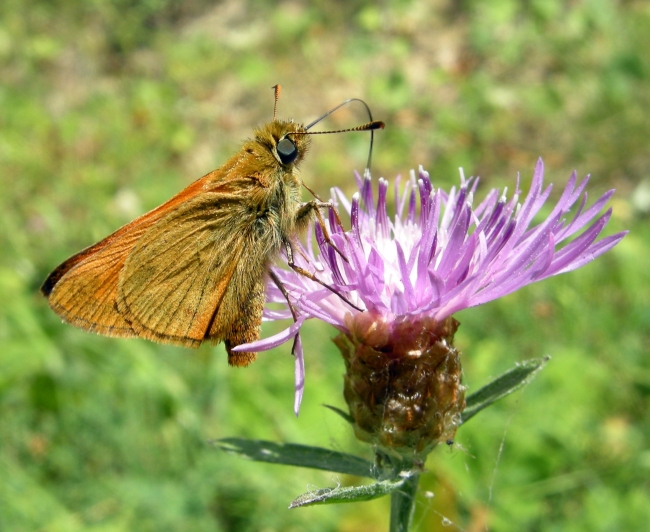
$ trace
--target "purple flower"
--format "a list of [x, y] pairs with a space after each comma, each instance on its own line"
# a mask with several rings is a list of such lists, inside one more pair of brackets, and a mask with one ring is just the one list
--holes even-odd
[[[346, 232], [330, 211], [328, 229], [336, 249], [327, 242], [322, 228], [317, 224], [314, 228], [318, 253], [314, 253], [311, 232], [305, 246], [294, 242], [294, 258], [299, 266], [308, 270], [348, 300], [306, 277], [285, 269], [273, 268], [289, 294], [298, 317], [294, 324], [278, 335], [235, 348], [244, 351], [264, 351], [294, 338], [296, 388], [295, 409], [298, 413], [304, 385], [304, 364], [299, 329], [306, 318], [319, 318], [349, 335], [352, 319], [363, 309], [391, 324], [397, 317], [420, 316], [440, 321], [463, 309], [482, 304], [508, 294], [530, 283], [579, 268], [615, 246], [627, 231], [596, 240], [611, 216], [611, 209], [596, 217], [615, 191], [610, 190], [587, 208], [586, 177], [578, 185], [574, 171], [554, 209], [536, 225], [531, 224], [551, 193], [552, 185], [543, 188], [543, 164], [540, 158], [536, 166], [530, 191], [521, 203], [518, 179], [513, 197], [508, 201], [505, 190], [492, 189], [478, 206], [473, 206], [478, 179], [465, 179], [461, 170], [461, 185], [448, 192], [434, 188], [427, 172], [420, 168], [417, 179], [413, 171], [401, 195], [399, 178], [395, 180], [396, 214], [392, 221], [387, 214], [388, 181], [380, 178], [376, 202], [370, 176], [357, 177], [359, 190], [350, 202], [338, 188], [332, 190], [332, 203], [348, 212], [352, 228]], [[283, 310], [265, 309], [266, 320], [286, 319], [292, 316], [282, 292], [270, 282], [266, 291], [268, 302], [286, 304]], [[569, 220], [569, 211], [577, 202], [579, 207]]]

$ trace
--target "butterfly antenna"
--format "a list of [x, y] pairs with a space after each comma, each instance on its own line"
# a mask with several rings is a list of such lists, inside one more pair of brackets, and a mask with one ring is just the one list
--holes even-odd
[[[371, 131], [369, 153], [366, 168], [368, 171], [371, 166], [371, 162], [374, 140], [374, 130], [379, 129], [383, 129], [386, 125], [382, 122], [373, 120], [372, 112], [366, 102], [357, 98], [350, 98], [330, 110], [306, 126], [304, 132], [294, 132], [289, 134], [322, 134], [339, 133], [357, 131]], [[370, 122], [353, 128], [329, 131], [309, 132], [308, 130], [315, 125], [342, 107], [351, 103], [352, 102], [359, 102], [364, 106], [369, 116]]]
[[272, 87], [274, 90], [274, 102], [273, 121], [277, 120], [276, 119], [276, 117], [277, 105], [281, 91], [281, 86], [278, 84]]

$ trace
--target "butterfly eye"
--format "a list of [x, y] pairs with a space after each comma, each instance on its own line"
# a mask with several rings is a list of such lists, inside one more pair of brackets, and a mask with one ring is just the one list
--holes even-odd
[[293, 141], [286, 137], [279, 141], [276, 148], [278, 155], [280, 159], [283, 164], [289, 164], [295, 160], [298, 154], [297, 149]]

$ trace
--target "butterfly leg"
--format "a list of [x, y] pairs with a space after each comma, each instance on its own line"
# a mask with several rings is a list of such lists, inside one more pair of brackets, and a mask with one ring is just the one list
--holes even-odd
[[312, 220], [312, 212], [314, 213], [323, 232], [323, 236], [325, 240], [341, 257], [345, 262], [349, 262], [347, 258], [343, 253], [332, 241], [320, 209], [325, 208], [331, 209], [334, 213], [337, 222], [339, 226], [342, 226], [341, 220], [338, 212], [331, 202], [323, 202], [319, 200], [313, 200], [301, 206], [296, 215], [296, 225], [300, 228]]
[[303, 185], [314, 197], [321, 208], [325, 207], [330, 208], [333, 212], [336, 218], [336, 220], [339, 226], [343, 226], [338, 211], [334, 206], [331, 201], [323, 202], [321, 199], [307, 184], [303, 183]]
[[277, 275], [270, 268], [269, 273], [270, 278], [273, 282], [281, 292], [287, 302], [287, 304], [294, 320], [294, 322], [297, 321], [297, 312], [290, 299], [289, 294], [286, 288]]
[[290, 240], [284, 240], [283, 244], [284, 244], [288, 265], [297, 273], [306, 277], [328, 289], [357, 311], [363, 312], [364, 310], [354, 304], [335, 288], [320, 280], [312, 273], [297, 265], [294, 261], [293, 249]]
[[[289, 309], [293, 317], [294, 323], [297, 321], [297, 312], [295, 308], [291, 302], [288, 291], [279, 278], [273, 271], [274, 270], [269, 269], [269, 275], [271, 279], [281, 292], [286, 300]], [[295, 357], [295, 352], [298, 339], [298, 334], [295, 335], [293, 343], [291, 352]]]

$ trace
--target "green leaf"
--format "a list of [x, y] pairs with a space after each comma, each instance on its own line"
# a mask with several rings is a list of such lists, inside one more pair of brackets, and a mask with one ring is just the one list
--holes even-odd
[[329, 488], [323, 488], [311, 491], [298, 497], [290, 504], [289, 508], [326, 504], [345, 503], [366, 501], [378, 498], [384, 496], [401, 488], [406, 480], [402, 478], [397, 480], [387, 480], [364, 486], [343, 487]]
[[354, 425], [354, 419], [347, 413], [340, 409], [336, 407], [331, 405], [323, 404], [322, 406], [326, 407], [332, 411], [337, 414], [350, 424]]
[[256, 461], [310, 468], [372, 478], [376, 477], [373, 473], [374, 467], [373, 463], [360, 457], [323, 448], [294, 444], [282, 444], [260, 440], [252, 440], [237, 438], [226, 438], [213, 441], [214, 445], [228, 453], [237, 454], [249, 459]]
[[466, 407], [462, 414], [462, 423], [466, 422], [480, 411], [496, 401], [506, 396], [527, 384], [530, 383], [535, 376], [546, 364], [550, 359], [550, 355], [539, 359], [532, 359], [518, 364], [476, 392], [467, 397], [466, 402]]

